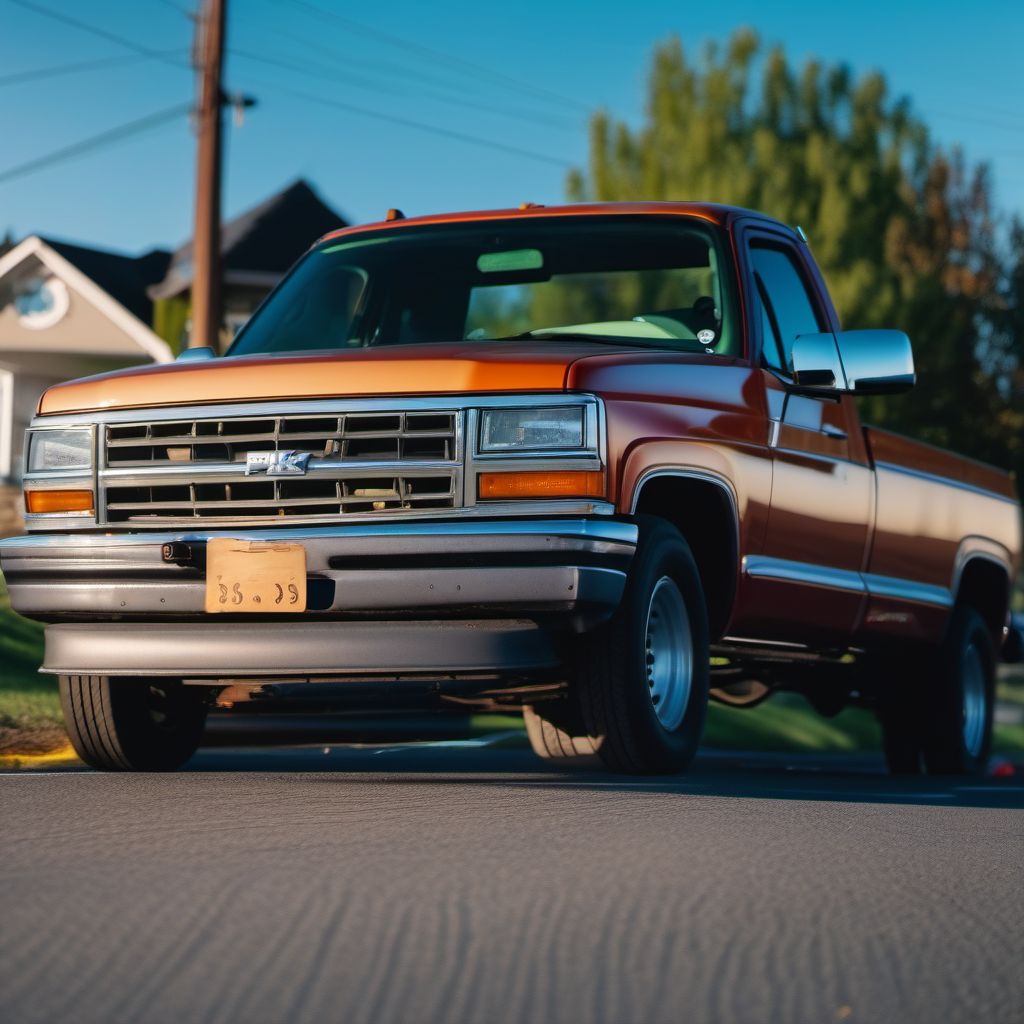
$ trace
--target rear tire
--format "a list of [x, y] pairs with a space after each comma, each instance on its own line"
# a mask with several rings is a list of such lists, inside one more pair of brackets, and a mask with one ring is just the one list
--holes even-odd
[[709, 687], [709, 638], [706, 606], [697, 567], [687, 543], [678, 531], [664, 520], [648, 516], [640, 517], [640, 540], [620, 607], [610, 622], [582, 639], [579, 675], [574, 681], [586, 730], [601, 760], [613, 771], [635, 774], [672, 774], [684, 771], [697, 751], [706, 717]]
[[994, 640], [983, 618], [974, 608], [962, 605], [955, 609], [941, 653], [931, 664], [927, 687], [927, 702], [924, 708], [923, 753], [928, 772], [934, 774], [979, 775], [985, 772], [991, 749], [995, 687], [996, 655]]
[[199, 747], [207, 712], [205, 689], [185, 686], [178, 681], [79, 676], [60, 676], [59, 686], [66, 727], [73, 747], [84, 762], [94, 768], [109, 771], [173, 771], [186, 762]]
[[940, 646], [914, 654], [883, 658], [879, 654], [869, 664], [869, 676], [878, 688], [878, 713], [887, 763], [891, 774], [919, 774], [926, 769], [930, 774], [983, 775], [990, 754], [994, 705], [996, 655], [993, 638], [979, 612], [967, 605], [955, 607], [944, 642]]
[[889, 772], [894, 775], [913, 775], [923, 773], [923, 759], [922, 710], [926, 703], [920, 686], [921, 664], [909, 658], [892, 655], [884, 658], [879, 657], [871, 661], [871, 675], [879, 688], [877, 714], [881, 730], [883, 750]]

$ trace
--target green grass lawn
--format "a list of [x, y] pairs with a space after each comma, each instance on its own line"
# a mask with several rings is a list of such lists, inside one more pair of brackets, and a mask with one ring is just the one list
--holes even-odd
[[[828, 720], [814, 712], [802, 697], [792, 694], [778, 694], [758, 707], [746, 710], [711, 704], [704, 742], [710, 747], [752, 750], [776, 750], [841, 751], [876, 750], [879, 746], [879, 731], [873, 714], [853, 707]], [[0, 754], [45, 752], [66, 744], [55, 678], [37, 673], [42, 656], [42, 626], [13, 613], [0, 576]], [[1019, 666], [1001, 671], [1000, 699], [1004, 704], [1024, 707], [1024, 670]], [[995, 752], [1005, 754], [1024, 751], [1024, 724], [996, 724]], [[481, 732], [522, 728], [519, 716], [478, 716], [474, 721]]]
[[0, 753], [44, 753], [66, 744], [55, 678], [37, 673], [43, 651], [43, 627], [11, 611], [6, 589], [0, 576]]

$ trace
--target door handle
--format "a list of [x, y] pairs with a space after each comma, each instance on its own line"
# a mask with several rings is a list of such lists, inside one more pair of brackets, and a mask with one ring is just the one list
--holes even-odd
[[848, 436], [847, 432], [840, 428], [832, 425], [824, 425], [821, 432], [827, 437], [838, 440], [847, 440]]

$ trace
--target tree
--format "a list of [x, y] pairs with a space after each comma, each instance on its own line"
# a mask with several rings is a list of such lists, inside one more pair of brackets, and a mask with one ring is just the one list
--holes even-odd
[[795, 70], [779, 46], [764, 53], [754, 32], [740, 29], [723, 49], [710, 44], [693, 63], [676, 37], [655, 47], [644, 123], [636, 130], [600, 111], [591, 118], [589, 167], [571, 172], [566, 186], [573, 200], [700, 199], [754, 208], [805, 229], [844, 323], [848, 327], [901, 327], [914, 339], [920, 380], [915, 392], [898, 398], [863, 400], [867, 420], [1024, 473], [1021, 334], [1024, 322], [1024, 226], [1017, 223], [1009, 233], [1012, 255], [1001, 257], [988, 167], [968, 165], [961, 153], [937, 148], [905, 98], [891, 98], [884, 76], [874, 72], [856, 79], [847, 67], [810, 60]]

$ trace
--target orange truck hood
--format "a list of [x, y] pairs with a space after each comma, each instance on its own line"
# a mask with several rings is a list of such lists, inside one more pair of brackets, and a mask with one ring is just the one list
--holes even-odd
[[256, 356], [151, 366], [109, 373], [53, 386], [40, 399], [39, 412], [44, 415], [116, 409], [284, 399], [563, 390], [571, 364], [581, 357], [614, 351], [606, 345], [540, 342], [506, 343], [487, 342], [406, 346], [287, 356]]

